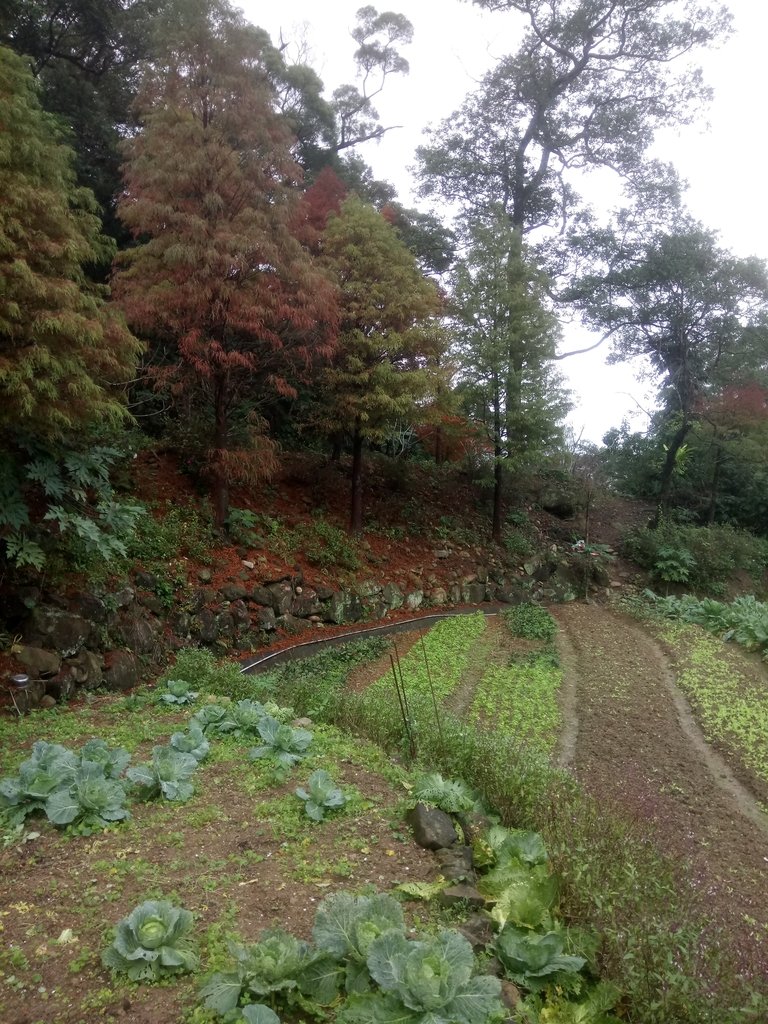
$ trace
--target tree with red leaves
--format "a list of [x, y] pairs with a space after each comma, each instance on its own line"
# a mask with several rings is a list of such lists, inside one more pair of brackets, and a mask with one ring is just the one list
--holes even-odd
[[[139, 103], [143, 130], [128, 143], [124, 190], [119, 201], [119, 213], [138, 243], [120, 256], [113, 289], [134, 328], [171, 344], [171, 364], [155, 375], [204, 422], [207, 441], [203, 464], [211, 483], [216, 523], [222, 526], [228, 512], [228, 486], [235, 481], [253, 484], [267, 477], [275, 464], [275, 448], [265, 437], [256, 410], [266, 394], [291, 396], [297, 380], [333, 350], [336, 313], [336, 290], [294, 235], [301, 172], [291, 153], [292, 138], [272, 106], [273, 97], [260, 58], [264, 37], [221, 0], [173, 4], [168, 12], [167, 49], [146, 72]], [[234, 415], [250, 407], [251, 417]]]

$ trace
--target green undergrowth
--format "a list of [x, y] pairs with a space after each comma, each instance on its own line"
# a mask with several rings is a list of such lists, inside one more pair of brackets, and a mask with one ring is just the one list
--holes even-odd
[[530, 750], [549, 755], [556, 747], [561, 721], [557, 698], [563, 676], [555, 656], [548, 652], [534, 652], [515, 659], [506, 666], [491, 666], [478, 683], [470, 710], [470, 718], [472, 722], [501, 732], [516, 743]]
[[699, 628], [678, 623], [666, 623], [663, 628], [663, 637], [677, 653], [679, 669], [677, 682], [686, 694], [708, 740], [717, 743], [726, 749], [760, 779], [768, 785], [768, 697], [765, 678], [739, 673], [732, 661], [725, 658], [722, 640], [702, 632]]
[[523, 604], [506, 611], [503, 616], [504, 624], [511, 634], [537, 645], [537, 649], [513, 654], [506, 665], [491, 665], [485, 672], [476, 687], [469, 714], [472, 723], [496, 730], [527, 750], [550, 756], [556, 747], [561, 725], [561, 718], [558, 699], [562, 676], [553, 642], [556, 632], [556, 623], [547, 610], [535, 604]]
[[459, 684], [475, 650], [477, 642], [486, 629], [486, 618], [481, 612], [468, 616], [455, 616], [441, 621], [401, 659], [395, 659], [395, 670], [400, 685], [396, 688], [394, 675], [390, 670], [365, 691], [367, 707], [375, 708], [381, 721], [388, 723], [386, 739], [391, 747], [403, 741], [404, 715], [409, 719], [411, 733], [419, 729], [421, 721], [434, 720], [435, 709], [451, 696]]
[[[412, 703], [418, 759], [426, 768], [464, 779], [500, 811], [504, 825], [535, 830], [543, 834], [555, 869], [562, 879], [560, 911], [566, 922], [596, 929], [601, 934], [600, 974], [624, 991], [623, 1017], [630, 1024], [761, 1024], [768, 1018], [768, 983], [756, 972], [750, 978], [707, 915], [685, 876], [685, 867], [665, 858], [655, 847], [644, 826], [625, 819], [620, 811], [588, 797], [569, 774], [557, 770], [544, 753], [497, 728], [485, 731], [440, 709], [438, 717], [424, 691]], [[316, 658], [277, 669], [264, 680], [278, 698], [300, 706], [318, 688], [323, 693], [322, 715], [391, 749], [408, 750], [394, 692], [382, 683], [363, 694], [346, 691], [334, 663], [334, 680], [328, 682]], [[436, 685], [441, 697], [451, 692], [460, 674], [452, 656], [447, 661], [448, 681]], [[465, 662], [478, 636], [454, 641]], [[418, 643], [408, 655], [424, 658]], [[453, 630], [462, 630], [458, 620], [448, 620]], [[433, 684], [439, 673], [432, 663]]]

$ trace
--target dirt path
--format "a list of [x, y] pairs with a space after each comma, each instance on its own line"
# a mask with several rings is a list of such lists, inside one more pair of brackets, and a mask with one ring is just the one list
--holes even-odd
[[753, 957], [762, 957], [768, 971], [768, 941], [768, 819], [751, 793], [740, 783], [723, 759], [706, 743], [674, 679], [673, 667], [662, 649], [636, 622], [600, 607], [574, 604], [551, 609], [560, 627], [559, 653], [565, 670], [562, 707], [566, 723], [560, 746], [560, 759], [592, 794], [621, 806], [651, 825], [660, 843], [670, 854], [690, 859], [693, 879], [708, 906]]

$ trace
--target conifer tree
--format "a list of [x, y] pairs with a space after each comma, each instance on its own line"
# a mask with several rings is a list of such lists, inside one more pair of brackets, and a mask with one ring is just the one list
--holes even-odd
[[545, 305], [541, 279], [527, 261], [520, 235], [510, 224], [503, 209], [497, 209], [495, 217], [472, 222], [467, 226], [465, 255], [457, 265], [453, 278], [454, 321], [457, 341], [453, 352], [459, 366], [460, 388], [471, 419], [483, 425], [494, 451], [494, 486], [492, 538], [501, 542], [504, 469], [519, 471], [560, 436], [559, 422], [567, 407], [559, 376], [551, 370], [558, 333], [557, 323]]
[[192, 402], [195, 417], [204, 422], [207, 435], [205, 466], [212, 485], [216, 521], [221, 526], [228, 513], [228, 486], [234, 479], [252, 483], [266, 476], [275, 452], [257, 428], [235, 437], [234, 413], [246, 402], [255, 408], [266, 394], [293, 394], [296, 377], [332, 351], [336, 293], [332, 285], [317, 269], [293, 233], [301, 172], [291, 153], [292, 138], [273, 108], [269, 80], [260, 62], [261, 36], [227, 5], [216, 0], [187, 0], [172, 7], [166, 32], [167, 52], [153, 63], [146, 76], [141, 99], [143, 130], [130, 143], [119, 213], [137, 238], [137, 245], [121, 257], [114, 287], [134, 327], [160, 336], [172, 352], [166, 382]]
[[436, 286], [419, 271], [414, 258], [391, 225], [373, 208], [352, 195], [342, 204], [340, 216], [330, 216], [323, 240], [324, 255], [339, 285], [341, 314], [338, 353], [320, 379], [325, 425], [329, 434], [344, 428], [352, 433], [353, 458], [350, 533], [360, 534], [363, 523], [362, 488], [362, 457], [364, 441], [381, 441], [398, 419], [414, 419], [420, 404], [433, 396], [436, 386], [434, 357], [444, 349], [444, 335], [436, 319], [442, 306]]
[[92, 193], [75, 186], [72, 151], [61, 143], [56, 121], [41, 109], [36, 84], [24, 60], [5, 47], [0, 47], [0, 302], [0, 427], [9, 447], [20, 433], [42, 440], [58, 440], [95, 421], [119, 423], [126, 414], [117, 388], [131, 376], [140, 348], [117, 311], [106, 304], [104, 290], [88, 284], [82, 266], [101, 257], [110, 244], [100, 233], [100, 221]]

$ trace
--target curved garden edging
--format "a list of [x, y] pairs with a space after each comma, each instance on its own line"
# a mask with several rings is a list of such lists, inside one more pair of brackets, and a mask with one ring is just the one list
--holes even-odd
[[329, 637], [323, 637], [303, 642], [281, 650], [267, 653], [241, 666], [241, 673], [246, 674], [254, 674], [280, 664], [310, 656], [325, 646], [339, 646], [358, 638], [379, 635], [386, 635], [418, 629], [423, 624], [433, 624], [448, 618], [480, 611], [488, 617], [498, 615], [508, 604], [496, 604], [486, 607], [459, 608], [398, 621], [349, 631]]

